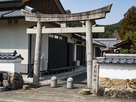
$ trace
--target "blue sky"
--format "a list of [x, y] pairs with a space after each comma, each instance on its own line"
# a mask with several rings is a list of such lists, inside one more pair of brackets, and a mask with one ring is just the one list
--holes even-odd
[[133, 6], [136, 6], [136, 0], [60, 0], [65, 10], [70, 9], [72, 13], [76, 13], [81, 12], [88, 11], [100, 8], [108, 5], [112, 3], [113, 3], [113, 5], [111, 9], [111, 12], [107, 14], [105, 19], [97, 20], [96, 21], [97, 24], [104, 25], [108, 25], [112, 24], [117, 23], [122, 19], [124, 18], [124, 14], [128, 11], [127, 10]]

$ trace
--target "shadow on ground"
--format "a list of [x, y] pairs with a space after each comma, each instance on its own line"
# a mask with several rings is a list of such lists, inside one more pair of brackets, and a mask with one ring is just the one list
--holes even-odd
[[83, 73], [78, 75], [77, 75], [71, 78], [75, 79], [74, 80], [74, 88], [72, 89], [67, 89], [67, 79], [59, 80], [57, 82], [57, 87], [55, 88], [51, 88], [50, 85], [46, 85], [37, 89], [37, 91], [41, 91], [44, 92], [42, 91], [53, 92], [68, 93], [73, 94], [77, 94], [79, 91], [87, 86], [87, 80], [86, 82], [87, 77], [87, 73]]

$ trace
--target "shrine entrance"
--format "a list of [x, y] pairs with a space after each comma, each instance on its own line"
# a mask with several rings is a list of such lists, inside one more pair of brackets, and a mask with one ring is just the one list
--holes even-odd
[[[104, 27], [92, 27], [92, 20], [102, 19], [106, 17], [106, 14], [110, 12], [112, 5], [112, 4], [109, 5], [99, 9], [86, 12], [71, 14], [33, 14], [28, 12], [24, 10], [22, 10], [22, 16], [23, 14], [25, 16], [25, 20], [28, 21], [33, 22], [37, 22], [37, 29], [27, 29], [27, 33], [30, 34], [36, 34], [35, 54], [34, 65], [33, 84], [36, 88], [39, 84], [39, 75], [40, 61], [41, 37], [42, 34], [53, 33], [64, 33], [62, 34], [69, 33], [81, 33], [85, 32], [86, 34], [86, 47], [87, 65], [87, 87], [91, 89], [93, 93], [95, 93], [97, 92], [97, 88], [98, 84], [97, 81], [99, 80], [94, 80], [93, 77], [94, 74], [92, 74], [93, 72], [93, 47], [92, 32], [104, 32]], [[68, 27], [66, 26], [66, 22], [70, 22], [72, 21], [86, 21], [86, 26], [84, 27]], [[42, 28], [42, 23], [44, 22], [61, 22], [61, 27], [59, 28]], [[95, 73], [95, 77], [99, 75]], [[95, 67], [95, 71], [96, 73], [96, 69]]]

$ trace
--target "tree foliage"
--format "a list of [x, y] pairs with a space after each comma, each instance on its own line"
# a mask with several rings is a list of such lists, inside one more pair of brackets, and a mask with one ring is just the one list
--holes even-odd
[[[79, 21], [75, 21], [73, 22], [69, 22], [68, 26], [71, 27], [82, 27], [83, 25], [87, 25], [86, 24], [85, 20], [84, 22]], [[71, 14], [71, 12], [68, 8], [68, 10], [65, 10], [66, 14]], [[95, 33], [94, 32], [93, 37], [98, 37], [99, 35]], [[96, 24], [95, 20], [92, 20], [92, 25]], [[86, 35], [85, 33], [84, 35]]]
[[97, 25], [100, 26], [104, 26], [105, 28], [105, 32], [103, 33], [99, 33], [99, 37], [102, 38], [112, 38], [112, 34], [114, 33], [115, 29], [119, 32], [120, 32], [121, 22], [123, 20], [119, 21], [118, 23], [110, 25]]
[[121, 39], [124, 39], [125, 35], [129, 33], [131, 30], [131, 32], [135, 32], [136, 30], [136, 7], [134, 6], [132, 6], [124, 15], [124, 19], [122, 21], [120, 31], [120, 35]]
[[[76, 21], [74, 22], [69, 22], [68, 26], [71, 27], [82, 27], [82, 22], [80, 21]], [[68, 10], [65, 10], [66, 14], [71, 14], [71, 12], [68, 8]]]

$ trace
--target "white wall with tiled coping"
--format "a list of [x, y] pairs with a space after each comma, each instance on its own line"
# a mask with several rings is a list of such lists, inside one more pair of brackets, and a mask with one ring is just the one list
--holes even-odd
[[131, 79], [136, 78], [136, 54], [105, 54], [104, 57], [98, 57], [97, 59], [97, 63], [100, 65], [99, 70], [99, 77], [103, 78], [107, 78], [114, 79], [112, 78], [123, 79]]
[[21, 63], [22, 59], [18, 58], [14, 60], [0, 60], [0, 71], [5, 71], [3, 72], [7, 71], [5, 72], [16, 73], [14, 72], [20, 73], [21, 71]]
[[99, 71], [99, 77], [103, 78], [107, 78], [114, 79], [112, 78], [123, 79], [131, 79], [136, 78], [136, 65], [134, 64], [135, 65], [131, 64], [100, 64]]

